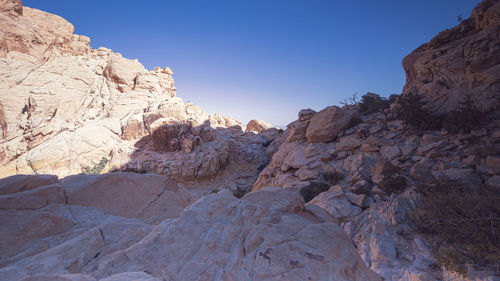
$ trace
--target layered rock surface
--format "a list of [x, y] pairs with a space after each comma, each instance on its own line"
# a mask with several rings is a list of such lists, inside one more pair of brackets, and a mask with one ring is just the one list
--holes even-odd
[[[415, 233], [410, 214], [420, 199], [415, 190], [416, 185], [440, 181], [500, 188], [500, 122], [496, 119], [463, 135], [441, 131], [410, 131], [388, 111], [362, 115], [357, 105], [340, 108], [333, 105], [318, 112], [305, 108], [283, 133], [263, 121], [252, 120], [244, 129], [238, 121], [218, 114], [209, 117], [200, 108], [177, 97], [171, 70], [158, 68], [148, 72], [137, 60], [128, 60], [106, 48], [92, 49], [88, 37], [73, 34], [73, 27], [60, 17], [22, 6], [21, 1], [0, 1], [0, 125], [0, 176], [22, 173], [55, 174], [33, 176], [19, 175], [0, 180], [0, 275], [2, 280], [264, 280], [380, 280], [380, 275], [386, 280], [498, 280], [498, 274], [477, 270], [462, 278], [438, 267], [425, 238]], [[465, 95], [473, 95], [482, 108], [494, 106], [498, 93], [498, 1], [484, 0], [473, 12], [471, 18], [420, 47], [403, 61], [408, 79], [403, 94], [418, 93], [426, 96], [432, 110], [451, 111]], [[68, 175], [92, 171], [125, 171], [136, 173], [110, 173], [103, 175]], [[243, 196], [251, 187], [253, 192]]]
[[486, 110], [493, 106], [499, 107], [500, 75], [500, 2], [496, 0], [487, 0], [480, 3], [473, 11], [470, 18], [464, 20], [456, 27], [441, 32], [429, 42], [422, 45], [404, 59], [403, 64], [406, 75], [406, 82], [402, 95], [411, 93], [424, 95], [431, 103], [431, 108], [439, 113], [447, 112], [457, 108], [468, 94], [482, 110]]
[[[0, 177], [16, 174], [51, 174], [63, 176], [90, 171], [99, 172], [122, 170], [166, 174], [178, 181], [204, 180], [218, 177], [219, 186], [231, 189], [236, 192], [249, 190], [258, 173], [257, 168], [267, 162], [269, 153], [264, 145], [273, 140], [278, 131], [268, 131], [269, 124], [261, 122], [256, 133], [245, 133], [239, 121], [217, 114], [209, 117], [196, 105], [184, 102], [177, 96], [171, 69], [167, 67], [148, 71], [136, 60], [129, 60], [106, 48], [92, 49], [88, 37], [73, 34], [74, 27], [61, 17], [26, 7], [22, 7], [21, 1], [2, 1], [0, 20], [0, 125], [2, 133], [0, 137]], [[238, 174], [240, 165], [246, 170]], [[226, 183], [220, 183], [222, 177]]]
[[[335, 218], [320, 208], [313, 206], [304, 206], [304, 202], [298, 194], [281, 189], [256, 192], [237, 199], [228, 191], [207, 195], [192, 204], [196, 199], [192, 192], [160, 175], [127, 173], [113, 173], [99, 176], [79, 175], [61, 179], [43, 176], [16, 176], [0, 180], [1, 202], [0, 219], [3, 227], [0, 232], [1, 243], [0, 274], [4, 280], [194, 280], [201, 278], [205, 280], [383, 280], [365, 266], [348, 236], [338, 226]], [[25, 186], [21, 191], [11, 186]]]
[[[336, 218], [355, 243], [360, 254], [368, 266], [387, 280], [438, 280], [448, 274], [440, 269], [431, 269], [436, 262], [422, 237], [414, 233], [414, 226], [409, 216], [418, 200], [418, 196], [414, 189], [416, 185], [434, 182], [446, 182], [477, 185], [484, 183], [493, 187], [500, 187], [497, 183], [498, 171], [494, 160], [500, 152], [500, 121], [492, 122], [467, 134], [451, 134], [439, 131], [415, 132], [405, 132], [405, 126], [398, 120], [388, 120], [383, 113], [360, 115], [361, 122], [345, 129], [333, 137], [336, 141], [324, 142], [310, 142], [305, 131], [299, 136], [297, 128], [309, 120], [300, 117], [274, 141], [279, 148], [254, 185], [253, 192], [268, 187], [279, 187], [298, 192], [310, 201], [307, 206], [314, 205], [323, 208]], [[480, 277], [473, 277], [465, 280], [490, 280], [478, 273]], [[325, 128], [334, 128], [336, 124], [323, 124]], [[320, 132], [321, 137], [331, 132]], [[346, 109], [338, 109], [352, 111], [351, 107]]]
[[[493, 271], [471, 270], [467, 276], [459, 276], [439, 267], [426, 240], [416, 232], [410, 215], [420, 199], [416, 189], [416, 185], [440, 182], [461, 185], [500, 187], [496, 162], [500, 151], [500, 122], [495, 118], [474, 128], [468, 133], [450, 133], [446, 131], [411, 131], [388, 110], [364, 115], [358, 104], [339, 108], [331, 105], [317, 113], [309, 109], [300, 111], [298, 117], [273, 143], [277, 150], [271, 161], [261, 173], [252, 190], [257, 191], [267, 187], [278, 187], [298, 192], [309, 201], [306, 206], [319, 206], [335, 217], [354, 242], [366, 265], [388, 280], [498, 280], [500, 276]], [[408, 79], [402, 95], [419, 94], [426, 96], [428, 107], [436, 113], [444, 113], [455, 109], [469, 94], [481, 110], [498, 110], [499, 84], [498, 37], [500, 2], [485, 0], [475, 8], [471, 16], [456, 27], [438, 34], [434, 39], [418, 48], [402, 62]]]

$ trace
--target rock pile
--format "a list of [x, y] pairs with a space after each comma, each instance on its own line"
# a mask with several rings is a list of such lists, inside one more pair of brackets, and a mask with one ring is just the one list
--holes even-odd
[[[418, 197], [412, 188], [421, 183], [443, 182], [478, 185], [483, 183], [498, 188], [498, 168], [494, 164], [500, 153], [500, 121], [491, 122], [467, 134], [453, 134], [443, 131], [408, 131], [400, 120], [390, 120], [390, 115], [379, 113], [360, 116], [360, 122], [349, 127], [340, 122], [344, 130], [333, 130], [338, 125], [330, 123], [332, 118], [321, 118], [326, 124], [314, 124], [315, 115], [333, 111], [330, 106], [310, 117], [309, 125], [332, 129], [327, 132], [320, 132], [320, 138], [330, 134], [325, 142], [308, 141], [315, 135], [297, 137], [297, 124], [304, 124], [300, 116], [277, 140], [284, 139], [270, 162], [260, 174], [252, 190], [257, 191], [267, 187], [280, 187], [306, 194], [312, 200], [306, 204], [320, 206], [332, 214], [354, 241], [365, 263], [387, 280], [434, 280], [428, 269], [435, 261], [419, 236], [414, 234], [413, 225], [409, 217]], [[345, 110], [352, 113], [353, 107], [344, 109], [334, 108], [335, 112]], [[422, 279], [415, 279], [417, 274]]]

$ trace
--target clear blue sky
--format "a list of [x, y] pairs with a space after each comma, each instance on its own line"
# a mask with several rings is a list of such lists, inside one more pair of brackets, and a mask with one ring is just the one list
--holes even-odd
[[321, 109], [329, 105], [336, 104], [355, 93], [361, 95], [369, 91], [386, 96], [393, 93], [400, 93], [405, 80], [401, 62], [403, 57], [442, 30], [457, 25], [457, 15], [467, 18], [479, 0], [357, 0], [159, 0], [155, 1], [93, 0], [79, 1], [57, 0], [23, 0], [24, 5], [60, 15], [74, 24], [76, 33], [91, 37], [93, 48], [105, 46], [131, 59], [137, 58], [148, 68], [170, 66], [173, 70], [179, 97], [199, 105], [208, 113], [220, 112], [245, 122], [251, 119], [262, 119], [277, 125], [285, 125], [297, 118], [297, 112], [303, 108]]

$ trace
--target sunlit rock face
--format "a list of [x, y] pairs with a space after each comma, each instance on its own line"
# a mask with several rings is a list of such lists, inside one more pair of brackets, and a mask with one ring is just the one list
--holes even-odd
[[[22, 6], [21, 1], [2, 1], [0, 19], [0, 177], [16, 174], [50, 174], [64, 176], [86, 172], [126, 171], [149, 172], [165, 174], [178, 181], [191, 181], [195, 179], [217, 179], [219, 185], [237, 192], [249, 191], [258, 173], [258, 167], [268, 162], [267, 146], [277, 134], [277, 130], [260, 135], [261, 130], [245, 133], [237, 120], [218, 114], [209, 116], [199, 107], [176, 96], [172, 70], [168, 67], [147, 70], [138, 61], [124, 58], [119, 54], [103, 47], [96, 49], [90, 48], [90, 38], [74, 34], [74, 26], [59, 16]], [[268, 128], [268, 123], [261, 123], [263, 127]]]
[[500, 86], [500, 35], [500, 2], [495, 0], [488, 0], [480, 3], [473, 11], [470, 18], [464, 20], [454, 28], [441, 32], [429, 42], [422, 45], [404, 59], [403, 64], [406, 75], [406, 83], [402, 94], [414, 93], [424, 95], [430, 102], [431, 108], [440, 114], [457, 108], [460, 102], [468, 95], [472, 98], [479, 107], [485, 110], [500, 104], [499, 96]]

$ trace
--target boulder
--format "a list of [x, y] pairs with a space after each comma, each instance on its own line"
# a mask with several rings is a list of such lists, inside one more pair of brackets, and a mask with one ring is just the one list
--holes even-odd
[[362, 142], [356, 137], [352, 136], [348, 136], [340, 139], [336, 144], [336, 150], [340, 152], [343, 151], [349, 151], [357, 148], [361, 146], [362, 144]]
[[308, 203], [308, 205], [315, 205], [320, 207], [326, 210], [331, 214], [337, 219], [339, 223], [347, 222], [351, 220], [355, 217], [361, 214], [362, 211], [360, 207], [352, 204], [345, 193], [332, 190], [325, 192], [321, 193]]
[[335, 140], [340, 132], [347, 128], [351, 123], [352, 119], [358, 116], [358, 112], [353, 109], [342, 109], [336, 106], [330, 106], [313, 115], [307, 128], [306, 135], [308, 141], [312, 143], [325, 142], [329, 142]]
[[255, 120], [256, 119], [249, 121], [249, 122], [246, 127], [245, 131], [247, 132], [251, 132], [260, 133], [268, 129], [273, 127], [272, 125], [264, 121], [260, 120]]

